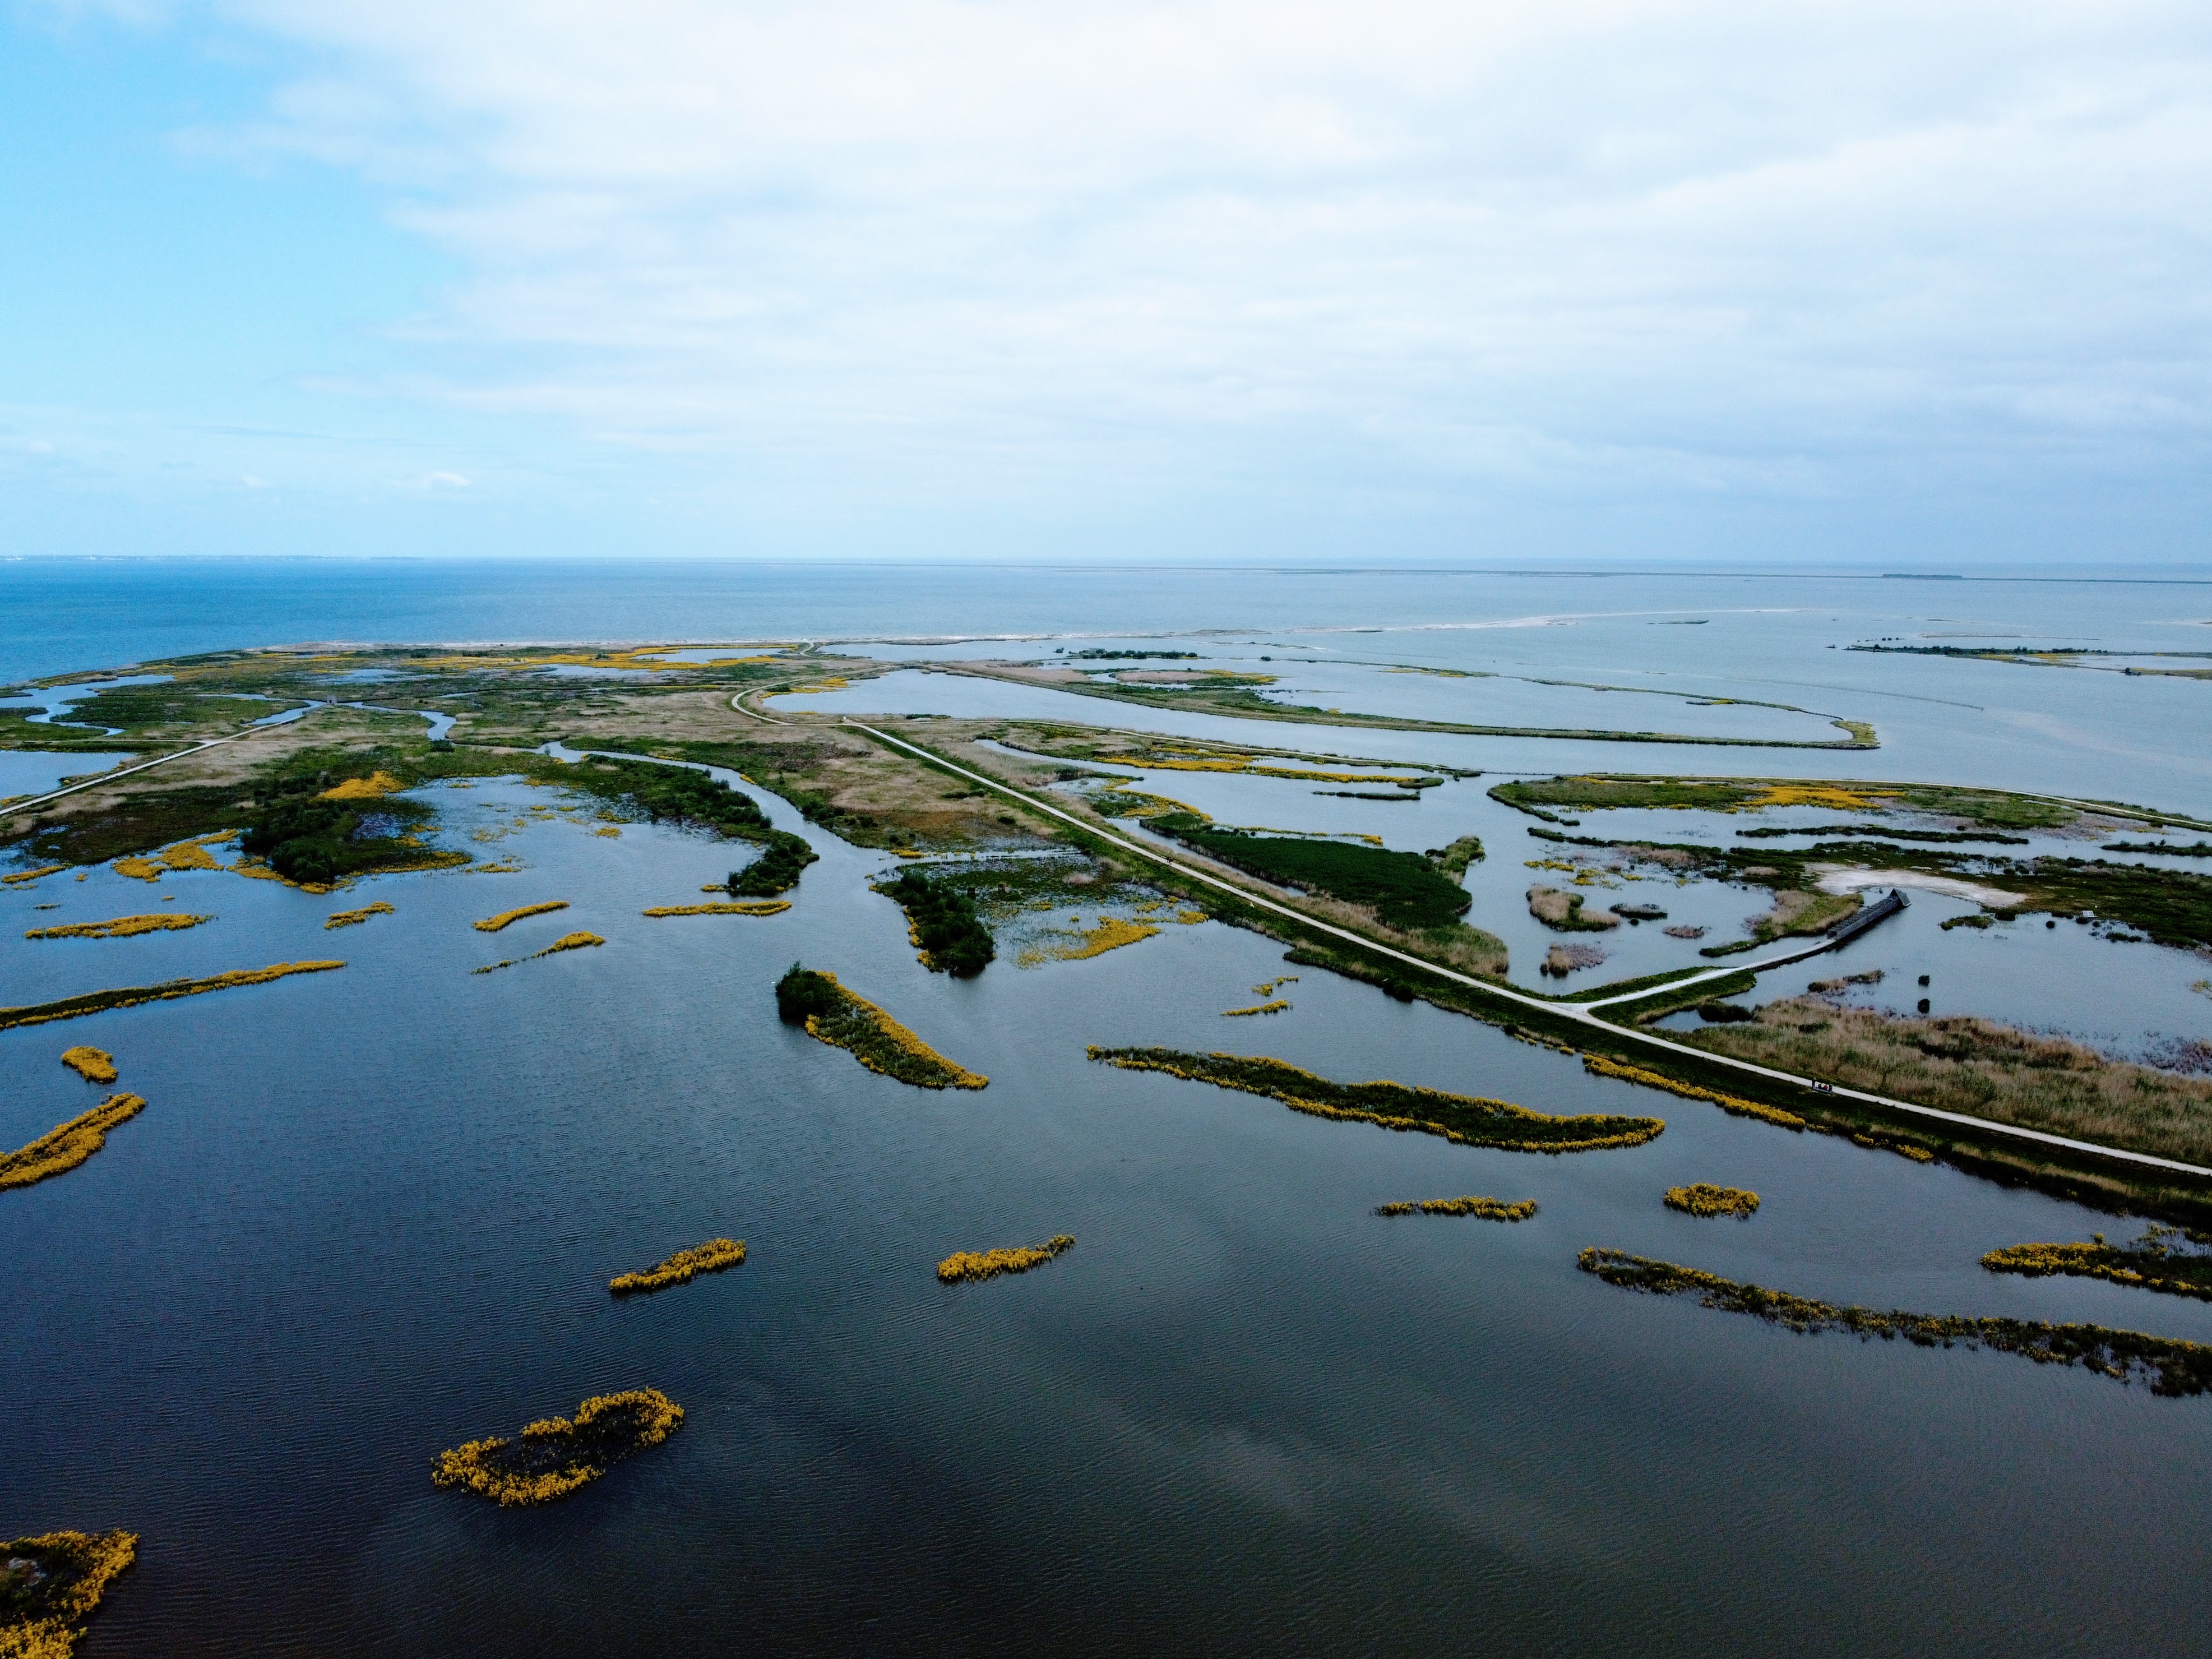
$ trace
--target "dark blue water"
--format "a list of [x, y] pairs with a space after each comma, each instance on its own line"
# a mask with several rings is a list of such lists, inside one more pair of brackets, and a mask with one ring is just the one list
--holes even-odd
[[[878, 860], [806, 829], [823, 854], [781, 917], [646, 920], [728, 868], [729, 848], [656, 830], [515, 817], [547, 793], [498, 786], [432, 792], [455, 842], [526, 862], [520, 873], [398, 875], [327, 900], [219, 872], [134, 884], [106, 871], [1, 896], [0, 1000], [281, 959], [343, 956], [343, 971], [0, 1035], [0, 1143], [18, 1144], [98, 1097], [54, 1061], [68, 1042], [108, 1047], [150, 1106], [80, 1171], [1, 1199], [0, 1513], [12, 1528], [130, 1526], [146, 1540], [88, 1654], [721, 1655], [739, 1648], [828, 1654], [1520, 1652], [2198, 1653], [2212, 1640], [2198, 1582], [2211, 1529], [2212, 1407], [2008, 1358], [1808, 1338], [1610, 1289], [1574, 1271], [1578, 1247], [1613, 1244], [1841, 1300], [2100, 1320], [2212, 1340], [2212, 1310], [2094, 1285], [1992, 1279], [1974, 1264], [1989, 1247], [2111, 1224], [2055, 1201], [1586, 1077], [1575, 1061], [1308, 969], [1264, 1031], [1218, 1015], [1282, 968], [1276, 945], [1216, 925], [1181, 928], [1098, 958], [954, 983], [915, 963], [898, 912], [864, 885]], [[1571, 1110], [1656, 1110], [1671, 1127], [1644, 1149], [1549, 1159], [1296, 1116], [1270, 1102], [1087, 1064], [1086, 1042], [1246, 1047], [1348, 1078], [1387, 1075]], [[664, 1388], [690, 1412], [682, 1432], [559, 1506], [511, 1512], [428, 1485], [438, 1449], [638, 1384]], [[882, 1079], [773, 1018], [771, 982], [797, 957], [834, 969], [992, 1083], [982, 1093], [927, 1094]], [[718, 1232], [749, 1240], [744, 1267], [652, 1298], [613, 1301], [605, 1279]], [[216, 921], [125, 942], [25, 942], [22, 926], [155, 908], [164, 892]], [[1062, 1231], [1079, 1246], [1027, 1277], [947, 1289], [930, 1270], [951, 1249], [1033, 1241]], [[1376, 1202], [1469, 1192], [1540, 1200], [1529, 1224], [1374, 1218]], [[1753, 1186], [1766, 1204], [1752, 1224], [1692, 1222], [1660, 1206], [1662, 1188], [1692, 1178]], [[466, 971], [581, 927], [608, 944], [479, 976]], [[486, 937], [471, 919], [548, 897], [573, 907]], [[375, 896], [398, 914], [325, 932], [325, 915]]]

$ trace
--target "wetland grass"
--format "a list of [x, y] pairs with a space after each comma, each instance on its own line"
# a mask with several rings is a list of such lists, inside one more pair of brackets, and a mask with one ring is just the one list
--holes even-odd
[[843, 988], [830, 970], [806, 970], [795, 963], [775, 987], [780, 1017], [787, 1022], [799, 1024], [817, 1041], [848, 1050], [863, 1066], [914, 1086], [933, 1089], [982, 1090], [990, 1081], [937, 1053], [879, 1006]]
[[361, 908], [331, 913], [324, 924], [325, 930], [363, 924], [373, 915], [394, 914], [394, 907], [387, 902], [378, 901]]
[[[792, 902], [786, 900], [748, 900], [648, 908], [641, 914], [649, 918], [709, 915], [734, 915], [759, 917], [775, 915], [792, 908]], [[707, 890], [724, 890], [717, 888]]]
[[551, 913], [569, 908], [569, 901], [547, 901], [515, 908], [475, 922], [471, 925], [476, 931], [494, 934], [519, 921], [535, 915]]
[[103, 921], [66, 924], [27, 930], [24, 935], [27, 939], [127, 938], [155, 932], [185, 930], [213, 920], [213, 916], [185, 913], [160, 913], [119, 917]]
[[1416, 1214], [1468, 1217], [1506, 1223], [1523, 1221], [1537, 1214], [1538, 1206], [1534, 1200], [1504, 1200], [1487, 1196], [1468, 1195], [1451, 1199], [1390, 1202], [1377, 1206], [1373, 1213], [1383, 1217], [1399, 1217]]
[[1705, 1183], [1694, 1183], [1667, 1189], [1662, 1199], [1666, 1206], [1702, 1219], [1726, 1215], [1747, 1221], [1759, 1208], [1759, 1196], [1754, 1192]]
[[104, 1146], [106, 1132], [137, 1115], [147, 1103], [138, 1096], [125, 1093], [112, 1096], [102, 1103], [13, 1152], [0, 1154], [0, 1190], [28, 1186], [77, 1168]]
[[1800, 996], [1763, 1005], [1751, 1021], [1710, 1026], [1679, 1035], [1694, 1046], [1796, 1073], [1948, 1110], [2198, 1164], [2212, 1163], [2212, 1082], [2107, 1058], [2063, 1038], [2031, 1034], [1973, 1016], [1905, 1017]]
[[346, 966], [342, 959], [278, 963], [258, 969], [229, 970], [212, 975], [172, 980], [150, 986], [97, 991], [43, 1004], [0, 1009], [0, 1030], [82, 1017], [112, 1008], [125, 1007], [270, 981], [292, 975], [330, 971]]
[[18, 888], [28, 885], [46, 876], [62, 872], [70, 867], [64, 865], [54, 864], [0, 876], [0, 884], [11, 888]]
[[515, 1441], [496, 1437], [472, 1442], [441, 1454], [433, 1467], [433, 1484], [439, 1487], [465, 1487], [507, 1507], [542, 1504], [566, 1497], [605, 1473], [607, 1466], [632, 1453], [663, 1443], [684, 1422], [684, 1411], [657, 1389], [646, 1389], [589, 1398], [580, 1403], [574, 1419], [555, 1418], [529, 1424]]
[[2153, 1394], [2172, 1396], [2197, 1395], [2212, 1388], [2212, 1346], [2089, 1324], [2057, 1324], [2018, 1319], [1933, 1315], [1829, 1304], [1617, 1250], [1591, 1248], [1580, 1252], [1578, 1267], [1615, 1286], [1660, 1296], [1696, 1296], [1704, 1307], [1757, 1317], [1804, 1335], [1838, 1330], [1863, 1338], [1903, 1339], [1918, 1346], [1978, 1347], [2018, 1355], [2037, 1363], [2075, 1365], [2124, 1382], [2139, 1377], [2148, 1381]]
[[[1017, 966], [1030, 969], [1049, 961], [1086, 960], [1153, 936], [1163, 931], [1158, 925], [1102, 915], [1094, 928], [1074, 927], [1072, 937], [1059, 934], [1060, 943], [1040, 941], [1024, 947], [1017, 956]], [[1179, 915], [1174, 919], [1182, 921], [1193, 919]]]
[[618, 1296], [636, 1293], [647, 1293], [688, 1282], [699, 1273], [718, 1272], [742, 1264], [746, 1259], [745, 1242], [716, 1237], [680, 1251], [647, 1269], [620, 1274], [610, 1281], [610, 1291]]
[[96, 1048], [80, 1045], [64, 1049], [60, 1062], [88, 1082], [98, 1085], [111, 1084], [116, 1080], [118, 1072], [112, 1055]]
[[1806, 1119], [1785, 1110], [1680, 1080], [1644, 1068], [1600, 1055], [1585, 1054], [1583, 1060], [1586, 1071], [1595, 1075], [1613, 1078], [1690, 1098], [1707, 1101], [1734, 1115], [1751, 1117], [1798, 1132], [1810, 1127]]
[[1992, 1272], [2035, 1277], [2058, 1275], [2092, 1278], [2152, 1291], [2212, 1301], [2212, 1253], [2176, 1248], [2172, 1241], [2185, 1237], [2179, 1229], [2153, 1226], [2138, 1243], [2125, 1246], [2107, 1245], [2100, 1237], [2094, 1242], [2021, 1243], [1992, 1251], [1980, 1258], [1982, 1267]]
[[548, 945], [521, 958], [507, 959], [471, 969], [471, 974], [485, 974], [517, 964], [520, 962], [537, 959], [562, 952], [604, 945], [606, 940], [595, 934], [580, 930], [562, 936]]
[[1224, 1011], [1222, 1017], [1227, 1018], [1249, 1017], [1270, 1014], [1288, 1010], [1293, 1006], [1286, 1000], [1276, 999], [1251, 1006]]
[[1226, 865], [1281, 885], [1318, 890], [1349, 903], [1371, 907], [1382, 925], [1401, 931], [1426, 931], [1457, 923], [1472, 904], [1472, 896], [1425, 855], [1341, 842], [1266, 835], [1211, 826], [1196, 819], [1172, 814], [1151, 818], [1151, 827]]
[[1191, 1053], [1159, 1048], [1092, 1048], [1086, 1052], [1091, 1060], [1124, 1069], [1156, 1072], [1274, 1099], [1296, 1111], [1336, 1120], [1364, 1122], [1391, 1129], [1432, 1133], [1458, 1144], [1522, 1152], [1553, 1153], [1632, 1147], [1655, 1139], [1666, 1127], [1660, 1118], [1608, 1115], [1554, 1116], [1497, 1099], [1462, 1096], [1387, 1081], [1341, 1085], [1273, 1058]]
[[99, 1606], [110, 1583], [134, 1563], [138, 1534], [119, 1530], [101, 1534], [63, 1531], [0, 1540], [0, 1659], [70, 1659], [84, 1624]]
[[935, 1272], [941, 1283], [953, 1283], [983, 1280], [1000, 1274], [1025, 1272], [1055, 1258], [1077, 1242], [1072, 1236], [1059, 1235], [1042, 1245], [995, 1249], [981, 1252], [957, 1252], [939, 1263]]

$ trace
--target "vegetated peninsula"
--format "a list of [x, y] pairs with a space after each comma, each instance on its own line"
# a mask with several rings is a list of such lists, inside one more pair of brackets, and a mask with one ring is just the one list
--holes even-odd
[[980, 974], [996, 955], [994, 938], [970, 896], [952, 884], [933, 881], [917, 870], [902, 871], [895, 879], [877, 884], [874, 890], [898, 902], [908, 918], [910, 939], [926, 968], [957, 977], [967, 977]]
[[99, 1606], [112, 1582], [134, 1563], [138, 1534], [118, 1530], [102, 1534], [62, 1531], [0, 1540], [0, 1654], [6, 1659], [69, 1659], [85, 1624]]
[[1900, 1017], [1810, 996], [1779, 1000], [1756, 1009], [1753, 1019], [1711, 1025], [1680, 1035], [1692, 1044], [1790, 1072], [1963, 1114], [2203, 1164], [2212, 1164], [2212, 1081], [2112, 1060], [2065, 1039], [2030, 1034], [1972, 1016]]
[[79, 1167], [105, 1146], [106, 1132], [137, 1115], [147, 1103], [135, 1094], [119, 1093], [13, 1152], [0, 1154], [0, 1189], [31, 1185]]
[[1662, 1296], [1695, 1296], [1704, 1307], [1752, 1316], [1805, 1335], [1836, 1330], [1865, 1338], [1904, 1339], [1917, 1346], [1983, 1347], [2046, 1364], [2077, 1365], [2122, 1382], [2142, 1376], [2159, 1395], [2195, 1395], [2212, 1388], [2212, 1346], [2087, 1324], [2057, 1324], [2018, 1319], [1933, 1315], [1832, 1304], [1727, 1279], [1704, 1271], [1614, 1250], [1592, 1248], [1580, 1252], [1580, 1269], [1617, 1286]]
[[2155, 1292], [2212, 1301], [2212, 1238], [2181, 1229], [2153, 1225], [2134, 1244], [2108, 1245], [2100, 1235], [2094, 1242], [2021, 1243], [1990, 1252], [1981, 1258], [1981, 1265], [1989, 1271], [2031, 1277], [2057, 1275], [2093, 1278]]
[[805, 969], [795, 963], [775, 987], [780, 1017], [787, 1023], [799, 1024], [817, 1041], [848, 1050], [866, 1068], [921, 1088], [981, 1090], [990, 1079], [969, 1071], [936, 1052], [880, 1007], [841, 986], [833, 972]]
[[497, 1437], [471, 1442], [440, 1455], [433, 1467], [433, 1483], [441, 1487], [465, 1487], [507, 1507], [543, 1504], [565, 1497], [605, 1474], [607, 1468], [628, 1455], [663, 1443], [684, 1423], [684, 1411], [657, 1389], [645, 1389], [589, 1398], [580, 1403], [573, 1419], [558, 1417], [531, 1423], [514, 1441]]
[[1324, 1117], [1434, 1134], [1459, 1144], [1520, 1152], [1556, 1153], [1629, 1147], [1644, 1144], [1664, 1131], [1663, 1119], [1606, 1115], [1553, 1116], [1500, 1100], [1463, 1096], [1386, 1081], [1340, 1085], [1278, 1060], [1217, 1053], [1197, 1054], [1158, 1048], [1092, 1048], [1087, 1050], [1090, 1059], [1123, 1069], [1155, 1072], [1276, 1099], [1294, 1110]]

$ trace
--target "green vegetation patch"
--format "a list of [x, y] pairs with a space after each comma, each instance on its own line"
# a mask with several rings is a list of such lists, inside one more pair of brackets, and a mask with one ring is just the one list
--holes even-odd
[[1444, 848], [1429, 849], [1425, 855], [1431, 860], [1443, 874], [1455, 882], [1462, 880], [1468, 866], [1485, 859], [1485, 851], [1479, 837], [1469, 836], [1457, 838]]
[[[399, 827], [430, 819], [432, 810], [418, 803], [398, 799], [324, 799], [315, 780], [288, 780], [276, 786], [255, 805], [240, 844], [243, 854], [264, 860], [281, 877], [303, 884], [326, 885], [356, 876], [400, 866], [419, 866], [435, 854], [415, 835]], [[466, 862], [464, 855], [450, 854], [447, 862]]]
[[1523, 1152], [1552, 1153], [1635, 1146], [1656, 1138], [1666, 1127], [1662, 1118], [1605, 1115], [1553, 1116], [1495, 1098], [1468, 1097], [1384, 1080], [1343, 1085], [1273, 1058], [1191, 1053], [1161, 1048], [1093, 1048], [1087, 1050], [1090, 1059], [1124, 1069], [1157, 1072], [1275, 1099], [1295, 1109], [1312, 1115], [1440, 1135], [1456, 1143]]
[[1150, 826], [1219, 861], [1279, 884], [1320, 890], [1348, 902], [1372, 907], [1382, 926], [1413, 933], [1456, 923], [1470, 907], [1472, 896], [1424, 855], [1340, 842], [1267, 836], [1207, 825], [1196, 818], [1176, 814], [1151, 818]]
[[1661, 777], [1586, 775], [1534, 780], [1512, 780], [1493, 787], [1487, 793], [1500, 803], [1523, 811], [1533, 807], [1558, 807], [1580, 811], [1625, 808], [1657, 808], [1733, 811], [1761, 793], [1757, 783]]
[[1839, 1330], [1863, 1338], [1904, 1339], [1919, 1346], [1963, 1346], [2014, 1354], [2041, 1364], [2078, 1365], [2118, 1381], [2145, 1378], [2154, 1394], [2171, 1396], [2197, 1395], [2212, 1388], [2212, 1346], [2087, 1324], [2057, 1324], [2016, 1319], [1933, 1315], [1832, 1304], [1727, 1279], [1700, 1270], [1606, 1249], [1584, 1249], [1578, 1260], [1580, 1269], [1620, 1287], [1660, 1296], [1695, 1296], [1704, 1307], [1758, 1317], [1805, 1335]]
[[775, 987], [779, 1014], [785, 1022], [799, 1024], [820, 1042], [847, 1049], [866, 1068], [921, 1088], [981, 1090], [989, 1079], [967, 1070], [933, 1050], [880, 1007], [842, 987], [833, 973], [806, 969], [795, 963]]
[[2030, 1243], [2003, 1248], [1982, 1256], [1981, 1264], [1990, 1271], [2032, 1277], [2058, 1275], [2093, 1278], [2157, 1292], [2212, 1300], [2212, 1253], [2203, 1249], [2203, 1236], [2189, 1234], [2180, 1229], [2153, 1226], [2134, 1244], [2114, 1247], [2099, 1239], [2087, 1243]]
[[1966, 1115], [2197, 1164], [2212, 1165], [2212, 1082], [2108, 1059], [2062, 1038], [2030, 1034], [1972, 1016], [1905, 1018], [1803, 996], [1765, 1004], [1750, 1021], [1712, 1025], [1679, 1035], [1686, 1043], [1802, 1075]]
[[134, 1563], [137, 1534], [119, 1531], [95, 1534], [64, 1531], [0, 1540], [0, 1654], [13, 1659], [68, 1659], [83, 1624], [99, 1606], [110, 1583]]
[[973, 899], [956, 884], [933, 880], [917, 870], [907, 870], [893, 880], [876, 885], [874, 890], [896, 900], [908, 915], [911, 939], [927, 968], [959, 977], [978, 975], [994, 958], [996, 951], [993, 934], [982, 920]]
[[704, 830], [723, 838], [749, 841], [763, 847], [762, 857], [743, 870], [731, 872], [726, 888], [735, 896], [775, 896], [797, 884], [805, 867], [819, 857], [803, 837], [773, 828], [762, 808], [748, 796], [693, 766], [593, 756], [567, 769], [556, 781], [617, 803], [652, 822], [669, 822]]

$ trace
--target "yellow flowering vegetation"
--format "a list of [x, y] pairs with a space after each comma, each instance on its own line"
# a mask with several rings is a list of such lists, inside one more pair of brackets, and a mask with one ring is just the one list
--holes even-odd
[[1394, 1217], [1416, 1214], [1462, 1216], [1511, 1223], [1531, 1218], [1539, 1209], [1535, 1200], [1507, 1201], [1486, 1196], [1469, 1195], [1449, 1199], [1393, 1202], [1378, 1206], [1374, 1213], [1379, 1216]]
[[610, 1464], [631, 1453], [663, 1443], [684, 1423], [684, 1411], [657, 1389], [646, 1389], [592, 1397], [581, 1401], [574, 1419], [554, 1418], [529, 1424], [514, 1440], [496, 1437], [472, 1442], [440, 1454], [434, 1466], [432, 1480], [438, 1487], [463, 1486], [506, 1506], [546, 1503], [563, 1498], [603, 1475]]
[[653, 1291], [689, 1281], [698, 1273], [717, 1272], [742, 1264], [747, 1257], [745, 1242], [716, 1237], [680, 1251], [645, 1270], [622, 1273], [610, 1281], [610, 1291], [617, 1295]]
[[111, 867], [118, 874], [149, 882], [158, 882], [171, 872], [185, 870], [216, 870], [223, 867], [209, 849], [210, 846], [231, 840], [237, 831], [223, 830], [182, 841], [149, 854], [127, 856], [115, 860]]
[[347, 965], [341, 959], [278, 963], [256, 969], [228, 970], [213, 975], [172, 980], [150, 986], [97, 991], [40, 1005], [0, 1008], [0, 1030], [81, 1017], [111, 1008], [128, 1006], [270, 981], [292, 975], [335, 970]]
[[101, 1085], [110, 1084], [116, 1080], [118, 1072], [112, 1055], [96, 1048], [80, 1045], [64, 1049], [60, 1061], [88, 1082]]
[[1246, 1017], [1265, 1015], [1290, 1009], [1292, 1005], [1286, 1000], [1276, 999], [1250, 1006], [1224, 1011], [1222, 1017]]
[[488, 973], [516, 964], [520, 961], [532, 960], [561, 952], [604, 945], [605, 939], [586, 931], [577, 931], [563, 936], [541, 950], [529, 954], [522, 958], [507, 959], [472, 969], [473, 974]]
[[1273, 1058], [1189, 1053], [1159, 1048], [1109, 1048], [1092, 1046], [1090, 1059], [1125, 1069], [1156, 1072], [1276, 1099], [1293, 1110], [1329, 1119], [1370, 1123], [1395, 1131], [1431, 1133], [1458, 1144], [1532, 1152], [1555, 1153], [1632, 1147], [1654, 1139], [1666, 1127], [1663, 1119], [1613, 1115], [1552, 1115], [1498, 1099], [1459, 1095], [1384, 1080], [1341, 1085]]
[[10, 887], [26, 886], [48, 875], [62, 872], [69, 866], [63, 865], [52, 865], [0, 876], [0, 884]]
[[1663, 1200], [1668, 1206], [1702, 1218], [1727, 1215], [1747, 1220], [1759, 1208], [1759, 1196], [1752, 1191], [1705, 1183], [1695, 1183], [1666, 1189]]
[[1595, 1075], [1614, 1078], [1672, 1093], [1685, 1097], [1709, 1101], [1731, 1114], [1750, 1117], [1800, 1132], [1810, 1127], [1806, 1119], [1784, 1110], [1680, 1081], [1649, 1070], [1598, 1055], [1584, 1054], [1584, 1069]]
[[515, 921], [534, 915], [557, 911], [569, 907], [569, 901], [546, 901], [514, 908], [472, 923], [474, 930], [489, 933], [501, 931]]
[[1893, 1140], [1884, 1137], [1854, 1132], [1850, 1138], [1855, 1144], [1869, 1149], [1893, 1152], [1917, 1163], [1929, 1163], [1935, 1160], [1936, 1153], [1924, 1147], [1907, 1142]]
[[1807, 805], [1839, 811], [1881, 810], [1875, 803], [1896, 799], [1896, 792], [1856, 791], [1830, 785], [1779, 783], [1764, 786], [1761, 793], [1744, 803], [1744, 810]]
[[0, 1659], [70, 1659], [82, 1626], [98, 1607], [111, 1583], [134, 1563], [138, 1534], [118, 1530], [100, 1534], [64, 1531], [0, 1540]]
[[382, 769], [377, 769], [367, 777], [349, 778], [320, 793], [319, 799], [329, 800], [353, 800], [373, 799], [406, 789], [407, 784]]
[[141, 1097], [120, 1092], [85, 1113], [13, 1152], [0, 1154], [0, 1189], [27, 1186], [73, 1170], [87, 1161], [105, 1145], [106, 1131], [136, 1115], [147, 1104]]
[[942, 1283], [953, 1283], [986, 1279], [1000, 1274], [1024, 1272], [1047, 1262], [1076, 1243], [1073, 1236], [1058, 1235], [1042, 1245], [992, 1249], [981, 1252], [957, 1252], [937, 1265], [937, 1276]]
[[647, 917], [660, 917], [709, 915], [731, 915], [751, 916], [773, 915], [791, 908], [793, 902], [779, 899], [711, 902], [689, 905], [648, 908], [641, 913]]
[[1981, 1257], [1981, 1265], [1989, 1271], [2032, 1277], [2058, 1275], [2093, 1278], [2151, 1291], [2212, 1300], [2212, 1254], [2177, 1243], [2186, 1237], [2180, 1229], [2153, 1226], [2134, 1245], [2115, 1246], [2104, 1243], [2101, 1235], [2094, 1242], [2023, 1243], [1996, 1249]]
[[64, 924], [26, 931], [25, 937], [30, 939], [74, 938], [100, 939], [125, 938], [149, 933], [189, 929], [215, 919], [210, 915], [184, 913], [155, 913], [120, 917], [101, 921]]
[[373, 915], [394, 914], [394, 907], [387, 902], [377, 901], [362, 908], [332, 913], [324, 924], [326, 930], [362, 924]]
[[1031, 968], [1050, 961], [1085, 960], [1154, 936], [1162, 931], [1158, 926], [1103, 915], [1094, 927], [1052, 932], [1021, 951], [1016, 957], [1018, 967]]
[[990, 1080], [939, 1054], [880, 1007], [842, 986], [832, 971], [805, 969], [795, 965], [776, 987], [780, 1013], [786, 1020], [799, 1024], [817, 1041], [848, 1050], [866, 1068], [915, 1086], [933, 1089], [982, 1090]]

